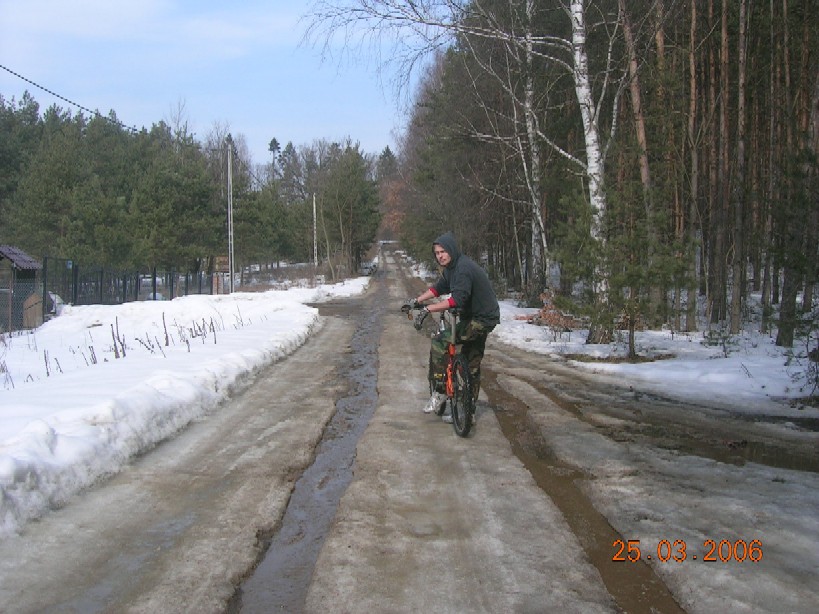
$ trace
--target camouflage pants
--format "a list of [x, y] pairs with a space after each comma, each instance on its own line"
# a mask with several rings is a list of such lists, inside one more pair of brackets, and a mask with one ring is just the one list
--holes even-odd
[[[461, 351], [468, 361], [473, 383], [473, 397], [477, 399], [480, 386], [480, 366], [484, 355], [487, 337], [494, 327], [484, 325], [473, 320], [458, 322], [456, 333], [457, 341], [462, 344]], [[450, 335], [450, 330], [432, 336], [430, 351], [428, 376], [431, 388], [439, 392], [444, 392], [444, 382], [448, 358], [447, 354]]]

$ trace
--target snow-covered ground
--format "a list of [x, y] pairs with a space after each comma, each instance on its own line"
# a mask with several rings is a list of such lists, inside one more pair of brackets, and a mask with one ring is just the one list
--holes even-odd
[[[142, 302], [113, 306], [67, 306], [59, 317], [28, 333], [3, 337], [0, 346], [0, 536], [11, 533], [102, 477], [116, 472], [130, 459], [216, 407], [239, 381], [254, 371], [291, 353], [322, 325], [316, 309], [306, 304], [363, 292], [372, 278], [363, 276], [340, 284], [218, 296], [191, 296], [163, 302]], [[551, 442], [581, 468], [605, 461], [612, 472], [609, 480], [597, 482], [596, 503], [615, 516], [640, 518], [634, 528], [653, 540], [698, 539], [711, 534], [705, 519], [694, 533], [689, 516], [691, 493], [728, 515], [755, 514], [761, 526], [782, 524], [780, 549], [790, 553], [782, 572], [787, 587], [788, 568], [794, 567], [814, 581], [800, 581], [799, 591], [816, 591], [819, 563], [819, 481], [814, 473], [771, 469], [751, 464], [743, 468], [724, 467], [714, 461], [656, 451], [646, 458], [646, 470], [661, 480], [685, 480], [692, 492], [648, 487], [629, 474], [617, 475], [619, 450], [589, 432]], [[729, 402], [738, 410], [817, 418], [819, 411], [795, 401], [811, 391], [806, 360], [775, 346], [771, 337], [749, 333], [734, 340], [729, 348], [703, 344], [702, 334], [683, 335], [666, 332], [640, 332], [637, 340], [639, 353], [671, 354], [674, 358], [638, 364], [575, 361], [577, 368], [606, 373], [645, 389], [661, 390], [664, 395]], [[534, 312], [504, 300], [501, 323], [493, 334], [500, 340], [538, 353], [604, 355], [625, 351], [624, 345], [585, 346], [585, 330], [556, 335], [549, 328], [533, 326], [521, 318]], [[719, 581], [719, 574], [700, 567], [696, 581], [704, 586]], [[692, 578], [693, 567], [674, 570], [683, 591]], [[752, 574], [744, 584], [732, 581], [733, 591], [757, 591]], [[634, 516], [635, 501], [652, 510]], [[744, 480], [752, 480], [755, 488], [742, 490]], [[729, 596], [723, 606], [742, 602]], [[689, 532], [676, 534], [670, 529], [677, 526]], [[750, 542], [755, 535], [734, 536]], [[783, 428], [799, 429], [785, 420]]]
[[113, 306], [65, 306], [60, 316], [29, 332], [0, 338], [0, 535], [17, 530], [29, 520], [58, 505], [103, 476], [117, 472], [133, 455], [143, 452], [217, 406], [236, 383], [259, 368], [293, 353], [320, 324], [317, 309], [306, 304], [358, 294], [366, 288], [371, 278], [363, 277], [336, 284], [254, 293], [190, 296], [168, 301], [142, 301]]
[[[577, 368], [629, 380], [643, 390], [661, 392], [666, 396], [725, 404], [750, 413], [764, 412], [800, 416], [819, 415], [819, 411], [809, 409], [801, 400], [812, 394], [818, 394], [815, 371], [811, 372], [805, 348], [786, 349], [775, 345], [775, 335], [765, 335], [749, 330], [722, 343], [706, 342], [703, 332], [685, 333], [663, 331], [639, 331], [636, 336], [636, 351], [641, 356], [663, 357], [655, 361], [634, 363], [574, 360], [572, 364]], [[538, 311], [516, 307], [511, 301], [501, 303], [502, 325], [494, 332], [502, 341], [532, 352], [564, 356], [587, 356], [593, 358], [626, 357], [628, 352], [626, 331], [622, 333], [622, 338], [610, 345], [594, 345], [585, 343], [588, 330], [555, 333], [550, 327], [530, 325], [525, 319]]]

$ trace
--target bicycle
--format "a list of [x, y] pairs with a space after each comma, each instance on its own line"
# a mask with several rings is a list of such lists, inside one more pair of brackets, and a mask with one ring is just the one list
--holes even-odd
[[[461, 352], [461, 344], [457, 342], [456, 330], [460, 315], [460, 309], [450, 308], [440, 314], [436, 328], [438, 335], [448, 335], [447, 344], [447, 364], [444, 379], [446, 401], [435, 413], [440, 416], [444, 413], [448, 403], [451, 411], [453, 429], [458, 436], [467, 437], [474, 423], [475, 403], [473, 396], [472, 379], [467, 359]], [[413, 320], [416, 330], [422, 330], [424, 319], [429, 312], [420, 305], [416, 307], [402, 307], [402, 311], [407, 314], [408, 319]], [[430, 395], [436, 390], [432, 376], [432, 360], [430, 357], [429, 374]], [[413, 310], [419, 312], [413, 317]]]

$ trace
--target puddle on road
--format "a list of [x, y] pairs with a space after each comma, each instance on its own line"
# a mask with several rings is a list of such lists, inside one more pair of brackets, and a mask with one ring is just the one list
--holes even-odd
[[664, 425], [646, 423], [627, 427], [621, 427], [610, 431], [604, 428], [601, 431], [613, 440], [622, 442], [645, 441], [656, 447], [676, 454], [703, 457], [723, 463], [741, 466], [747, 463], [754, 463], [780, 469], [814, 472], [819, 472], [819, 454], [815, 452], [811, 455], [802, 450], [771, 444], [761, 441], [739, 437], [713, 437], [698, 431], [682, 429], [678, 426], [669, 427]]
[[495, 413], [502, 431], [509, 441], [515, 454], [530, 472], [538, 485], [559, 508], [593, 565], [597, 568], [608, 591], [622, 610], [631, 614], [684, 613], [663, 582], [646, 563], [617, 563], [612, 561], [612, 543], [622, 537], [594, 507], [581, 490], [577, 482], [587, 477], [576, 468], [560, 461], [552, 452], [537, 428], [529, 421], [527, 406], [499, 387], [496, 373], [490, 368], [484, 368], [482, 386], [493, 406], [503, 407], [504, 411]]
[[339, 379], [348, 381], [348, 392], [337, 401], [335, 414], [326, 427], [316, 451], [315, 460], [296, 483], [278, 531], [273, 535], [264, 555], [252, 576], [243, 583], [228, 605], [227, 612], [301, 612], [317, 559], [331, 525], [341, 498], [352, 479], [357, 444], [375, 410], [377, 403], [378, 340], [381, 334], [385, 284], [378, 283], [375, 291], [362, 299], [343, 303], [318, 305], [321, 314], [356, 319], [357, 325], [350, 344], [350, 353], [338, 375]]

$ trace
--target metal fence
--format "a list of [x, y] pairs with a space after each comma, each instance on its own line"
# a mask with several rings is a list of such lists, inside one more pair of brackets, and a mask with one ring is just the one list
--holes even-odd
[[192, 294], [213, 294], [214, 286], [212, 276], [203, 272], [193, 273], [181, 273], [174, 271], [164, 271], [155, 269], [149, 273], [123, 272], [100, 268], [84, 268], [70, 260], [47, 257], [43, 261], [42, 280], [44, 291], [58, 295], [65, 302], [76, 305], [99, 304], [120, 304], [125, 302], [141, 300], [167, 300]]
[[8, 281], [0, 275], [0, 332], [34, 328], [58, 314], [64, 304], [83, 305], [100, 304], [111, 305], [140, 300], [170, 300], [177, 297], [195, 294], [212, 294], [224, 291], [221, 279], [203, 272], [188, 273], [154, 270], [147, 273], [115, 271], [103, 268], [86, 268], [71, 260], [45, 256], [41, 269], [29, 279], [21, 280], [8, 276]]

